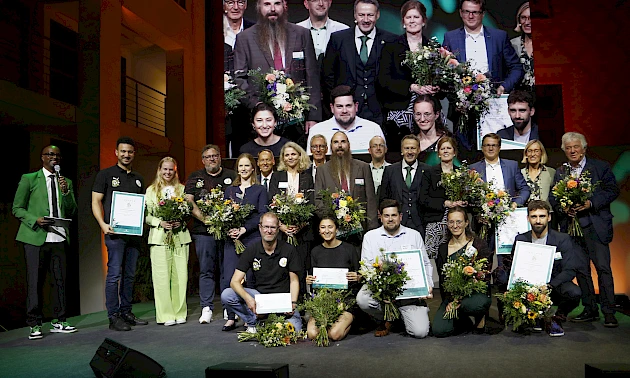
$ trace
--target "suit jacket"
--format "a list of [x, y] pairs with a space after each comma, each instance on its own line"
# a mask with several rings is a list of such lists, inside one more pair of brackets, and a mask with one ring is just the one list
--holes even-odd
[[[514, 140], [515, 129], [513, 125], [499, 130], [498, 129], [497, 134], [503, 139], [510, 140]], [[530, 141], [536, 139], [536, 140], [540, 140], [538, 128], [537, 124], [533, 123], [532, 122], [531, 129], [531, 130], [529, 138]]]
[[[586, 255], [580, 251], [580, 247], [572, 241], [571, 237], [567, 234], [561, 233], [549, 228], [546, 245], [556, 246], [556, 251], [561, 253], [562, 258], [554, 261], [551, 277], [549, 284], [555, 288], [559, 286], [563, 283], [572, 281], [576, 276], [578, 272], [582, 272], [586, 274], [590, 274], [587, 270], [588, 263], [585, 258]], [[517, 235], [512, 249], [511, 256], [504, 258], [504, 265], [509, 270], [510, 269], [517, 241], [532, 242], [532, 230]]]
[[445, 209], [444, 203], [447, 198], [444, 187], [441, 184], [442, 169], [441, 164], [437, 164], [426, 169], [423, 174], [420, 191], [420, 208], [424, 224], [441, 221], [444, 217]]
[[[600, 242], [604, 244], [610, 243], [613, 238], [613, 225], [612, 220], [613, 216], [610, 210], [610, 204], [618, 197], [620, 192], [614, 175], [608, 163], [598, 160], [590, 158], [586, 158], [586, 163], [583, 172], [587, 171], [592, 183], [598, 183], [590, 200], [592, 205], [590, 209], [582, 211], [577, 214], [581, 227], [593, 225]], [[560, 218], [560, 223], [561, 230], [566, 232], [569, 218], [562, 210], [560, 205], [556, 198], [551, 193], [549, 200], [556, 213]], [[556, 170], [553, 186], [570, 172], [564, 165]]]
[[[321, 121], [321, 113], [322, 109], [321, 102], [320, 79], [318, 64], [316, 59], [311, 35], [309, 31], [302, 27], [289, 23], [287, 27], [288, 42], [285, 48], [285, 72], [296, 82], [300, 82], [309, 89], [310, 96], [309, 103], [317, 108], [308, 112], [306, 119], [310, 121]], [[258, 38], [258, 24], [238, 34], [235, 45], [234, 54], [235, 83], [248, 93], [248, 105], [251, 109], [260, 100], [257, 93], [258, 89], [247, 75], [249, 70], [260, 68], [264, 74], [274, 69], [274, 62], [270, 48], [260, 45]], [[294, 53], [303, 53], [303, 59], [294, 58]]]
[[423, 173], [424, 170], [430, 167], [422, 162], [418, 162], [418, 167], [411, 184], [411, 188], [407, 188], [402, 170], [402, 161], [390, 165], [385, 168], [383, 175], [379, 197], [379, 203], [384, 199], [395, 199], [401, 204], [403, 217], [402, 224], [419, 232], [424, 236], [424, 230], [421, 216], [420, 205], [421, 200], [420, 195], [420, 191]]
[[[491, 79], [504, 87], [506, 92], [510, 92], [514, 87], [522, 79], [524, 72], [520, 60], [511, 44], [505, 31], [483, 26], [486, 46], [489, 71]], [[465, 31], [463, 26], [458, 29], [445, 33], [443, 45], [455, 54], [456, 58], [461, 62], [466, 61]]]
[[[13, 215], [21, 221], [16, 238], [17, 241], [36, 246], [40, 246], [45, 243], [48, 232], [47, 230], [38, 226], [37, 221], [38, 218], [51, 215], [48, 199], [48, 191], [46, 183], [46, 178], [41, 169], [37, 171], [22, 175], [14, 199], [12, 209]], [[68, 185], [68, 194], [62, 195], [59, 185], [57, 185], [57, 197], [60, 210], [59, 216], [62, 218], [71, 218], [76, 214], [77, 206], [73, 192], [73, 185], [71, 179], [65, 178]], [[64, 227], [66, 234], [66, 240], [69, 241], [69, 229]]]
[[[521, 172], [518, 167], [518, 163], [515, 161], [504, 159], [500, 159], [500, 163], [501, 167], [506, 191], [511, 195], [512, 201], [517, 203], [519, 206], [523, 206], [527, 201], [530, 194], [530, 190]], [[480, 173], [482, 179], [486, 182], [486, 160], [484, 159], [471, 165], [470, 168]]]
[[[310, 169], [300, 173], [298, 178], [299, 182], [298, 192], [303, 192], [309, 204], [314, 204], [314, 183]], [[269, 194], [268, 196], [270, 204], [274, 195], [279, 194], [287, 190], [279, 188], [279, 183], [288, 181], [288, 173], [285, 171], [276, 171], [272, 176], [269, 186]], [[312, 225], [306, 225], [297, 235], [303, 235], [303, 240], [308, 241], [314, 240], [313, 229]]]
[[[378, 206], [373, 181], [369, 164], [353, 158], [352, 162], [349, 186], [349, 190], [352, 197], [366, 204], [367, 222], [367, 227], [366, 231], [379, 227], [377, 215], [377, 210]], [[322, 190], [338, 191], [342, 188], [339, 177], [333, 177], [330, 167], [330, 161], [316, 169], [315, 188], [315, 204], [318, 210], [318, 217], [323, 217], [326, 213], [320, 192]]]

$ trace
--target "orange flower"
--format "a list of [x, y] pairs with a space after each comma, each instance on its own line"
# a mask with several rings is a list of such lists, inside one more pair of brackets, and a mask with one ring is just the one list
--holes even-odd
[[475, 273], [475, 269], [471, 266], [465, 266], [463, 269], [463, 273], [470, 276]]
[[536, 300], [536, 296], [532, 293], [528, 293], [526, 297], [529, 302], [532, 302]]
[[233, 209], [237, 211], [240, 209], [240, 205], [237, 203], [233, 203], [235, 204], [232, 204]]
[[477, 74], [475, 78], [477, 82], [482, 82], [482, 81], [486, 80], [486, 76], [483, 74]]
[[339, 198], [339, 194], [337, 193], [332, 193], [332, 195], [331, 195], [333, 199], [335, 199]]
[[501, 190], [498, 191], [498, 196], [500, 197], [505, 196], [506, 192], [505, 194], [505, 191]]
[[569, 180], [567, 183], [567, 188], [572, 189], [577, 187], [578, 185], [576, 181], [574, 180]]
[[285, 336], [283, 340], [285, 344], [290, 345], [290, 337], [286, 336]]
[[295, 198], [304, 198], [304, 193], [300, 192], [298, 193], [296, 193]]
[[352, 218], [351, 217], [349, 214], [346, 214], [344, 218], [344, 219], [346, 222], [350, 222]]

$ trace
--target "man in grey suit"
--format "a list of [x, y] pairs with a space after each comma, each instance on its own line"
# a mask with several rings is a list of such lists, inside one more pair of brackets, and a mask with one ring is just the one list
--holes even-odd
[[332, 136], [331, 145], [332, 154], [329, 161], [317, 169], [315, 181], [315, 204], [317, 207], [318, 216], [323, 217], [327, 212], [323, 203], [320, 191], [326, 189], [332, 192], [343, 190], [349, 193], [355, 199], [366, 204], [365, 208], [367, 213], [367, 229], [364, 224], [364, 232], [378, 227], [377, 210], [377, 202], [372, 175], [369, 165], [362, 161], [352, 158], [350, 151], [350, 143], [347, 136], [344, 132], [339, 131]]
[[264, 74], [274, 69], [282, 70], [296, 82], [309, 88], [310, 96], [309, 103], [316, 108], [310, 110], [306, 116], [305, 130], [300, 130], [291, 129], [285, 130], [284, 136], [295, 141], [305, 133], [312, 126], [321, 120], [321, 102], [320, 77], [312, 39], [309, 31], [304, 28], [288, 22], [288, 17], [286, 0], [257, 0], [258, 23], [237, 35], [234, 54], [235, 81], [247, 94], [248, 107], [252, 108], [259, 100], [256, 87], [252, 85], [251, 79], [247, 75], [249, 70], [260, 68]]

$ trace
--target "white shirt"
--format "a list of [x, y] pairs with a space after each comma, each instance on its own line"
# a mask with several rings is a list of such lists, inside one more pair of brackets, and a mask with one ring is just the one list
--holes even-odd
[[[230, 26], [228, 26], [224, 37], [224, 42], [229, 45], [234, 49], [236, 38], [237, 33], [234, 33], [234, 32]], [[245, 20], [241, 19], [241, 23], [238, 33], [242, 32], [244, 29], [244, 21]]]
[[293, 174], [287, 172], [287, 181], [288, 179], [287, 186], [288, 184], [287, 190], [287, 194], [293, 195], [294, 196], [298, 193], [299, 189], [299, 173]]
[[385, 161], [384, 161], [381, 167], [376, 168], [372, 162], [369, 163], [373, 179], [375, 190], [375, 192], [378, 192], [378, 188], [379, 188], [382, 182], [382, 178], [384, 171], [385, 167], [391, 165], [391, 164]]
[[[263, 176], [261, 173], [261, 185], [265, 186], [268, 192], [270, 182], [271, 180], [272, 174], [273, 176], [273, 172], [274, 171], [270, 172], [268, 176]], [[267, 182], [265, 183], [264, 179], [267, 179]]]
[[529, 140], [531, 132], [531, 127], [528, 132], [523, 135], [520, 135], [515, 128], [514, 135], [514, 141], [526, 144], [530, 141]]
[[310, 30], [314, 45], [316, 56], [317, 58], [321, 54], [325, 53], [331, 34], [337, 31], [348, 29], [349, 27], [346, 25], [328, 18], [324, 27], [317, 29], [313, 27], [310, 18], [309, 18], [297, 24], [298, 25]]
[[389, 235], [383, 226], [367, 232], [364, 236], [362, 246], [361, 259], [367, 263], [372, 263], [376, 257], [382, 256], [381, 250], [391, 252], [407, 250], [420, 250], [427, 277], [427, 281], [431, 286], [433, 282], [432, 274], [433, 268], [427, 255], [423, 240], [419, 232], [413, 229], [400, 225], [398, 232], [393, 236]]
[[[50, 172], [44, 168], [41, 169], [46, 179], [46, 184], [48, 199], [49, 212], [48, 216], [53, 217], [52, 193], [51, 190], [51, 181], [54, 182], [57, 194], [57, 208], [58, 216], [61, 217], [61, 210], [60, 206], [62, 197], [58, 181], [54, 175], [55, 174]], [[50, 228], [61, 234], [61, 235], [54, 232], [47, 232], [46, 243], [57, 242], [64, 242], [66, 234], [64, 227], [57, 227], [51, 226]], [[53, 177], [48, 177], [53, 174]], [[60, 236], [63, 235], [64, 237]]]
[[[385, 137], [380, 126], [374, 122], [358, 117], [356, 117], [353, 125], [347, 129], [341, 127], [333, 117], [325, 121], [315, 124], [309, 131], [309, 135], [307, 145], [310, 146], [312, 136], [319, 134], [323, 135], [330, 147], [332, 136], [338, 131], [342, 131], [347, 135], [349, 140], [352, 154], [359, 154], [368, 153], [369, 145], [369, 141], [375, 136], [381, 136], [385, 141]], [[332, 154], [332, 149], [328, 149], [327, 155]], [[308, 155], [313, 155], [309, 148]]]
[[586, 157], [584, 156], [578, 164], [578, 166], [576, 167], [571, 166], [571, 175], [575, 178], [579, 177], [581, 174], [585, 166], [586, 162]]
[[[358, 26], [355, 26], [355, 42], [357, 50], [357, 52], [360, 56], [360, 54], [362, 43], [361, 36], [364, 36], [365, 34], [360, 30]], [[369, 57], [375, 37], [376, 33], [376, 27], [374, 27], [368, 35], [367, 33], [368, 38], [366, 43], [367, 47], [368, 57]]]
[[[417, 171], [418, 163], [417, 159], [411, 166], [411, 181], [413, 182], [415, 175]], [[406, 179], [407, 171], [408, 170], [405, 168], [409, 166], [407, 162], [403, 159], [401, 164], [402, 168], [402, 176], [404, 181]]]
[[489, 72], [489, 67], [483, 26], [479, 34], [472, 34], [465, 30], [466, 61], [471, 63], [471, 67], [483, 73]]
[[495, 164], [490, 164], [486, 159], [486, 182], [489, 183], [493, 182], [492, 188], [495, 190], [505, 190], [505, 185], [501, 167], [499, 159]]

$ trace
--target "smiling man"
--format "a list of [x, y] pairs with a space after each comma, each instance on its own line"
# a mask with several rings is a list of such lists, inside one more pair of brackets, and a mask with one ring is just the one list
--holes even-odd
[[304, 5], [309, 13], [309, 18], [297, 24], [298, 25], [303, 27], [310, 31], [313, 40], [316, 56], [318, 60], [322, 57], [326, 50], [331, 34], [338, 31], [347, 29], [350, 27], [342, 23], [333, 20], [329, 18], [329, 12], [332, 4], [332, 0], [304, 0]]
[[525, 91], [518, 90], [511, 92], [507, 99], [508, 107], [508, 113], [514, 125], [497, 131], [497, 133], [502, 139], [511, 140], [525, 144], [531, 140], [539, 140], [538, 126], [531, 120], [535, 113], [534, 102], [534, 97], [532, 93]]

